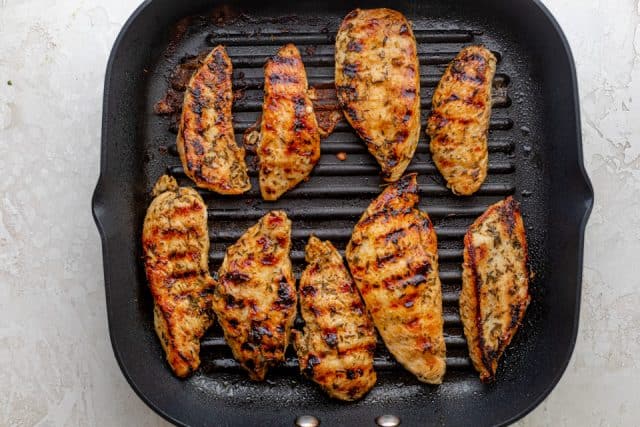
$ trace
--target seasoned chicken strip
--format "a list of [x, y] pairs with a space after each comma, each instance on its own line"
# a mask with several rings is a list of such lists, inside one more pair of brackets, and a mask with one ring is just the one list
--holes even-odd
[[288, 345], [290, 332], [296, 313], [297, 296], [291, 262], [289, 256], [291, 244], [291, 222], [283, 211], [271, 211], [261, 218], [258, 223], [248, 229], [235, 244], [228, 248], [219, 272], [219, 283], [214, 293], [213, 307], [223, 331], [227, 343], [231, 348], [235, 357], [253, 380], [259, 381], [264, 380], [268, 368], [284, 360], [285, 351]]
[[304, 332], [294, 331], [294, 343], [298, 356], [301, 372], [321, 386], [332, 398], [348, 401], [360, 399], [373, 387], [376, 381], [376, 374], [373, 368], [373, 353], [377, 344], [373, 325], [343, 261], [342, 256], [329, 241], [322, 242], [312, 235], [306, 247], [306, 259], [308, 264], [300, 279], [300, 301], [301, 313], [305, 323]]
[[427, 132], [431, 139], [430, 149], [435, 164], [447, 182], [447, 186], [457, 195], [470, 195], [477, 191], [486, 178], [488, 165], [488, 153], [487, 140], [491, 111], [491, 88], [496, 69], [496, 59], [490, 51], [481, 46], [470, 46], [463, 49], [449, 65], [434, 93], [432, 110], [428, 119]]
[[527, 244], [524, 226], [519, 205], [511, 196], [493, 205], [471, 225], [464, 239], [464, 258], [462, 291], [460, 297], [460, 312], [471, 359], [483, 382], [489, 382], [494, 380], [498, 362], [503, 352], [511, 341], [521, 323], [530, 299], [528, 291]]
[[438, 274], [437, 238], [428, 215], [414, 207], [418, 202], [418, 188], [415, 174], [409, 174], [387, 187], [369, 206], [355, 227], [346, 251], [346, 257], [355, 282], [386, 346], [398, 361], [421, 381], [433, 384], [441, 384], [446, 368], [442, 307], [441, 286]]
[[305, 69], [298, 49], [292, 44], [287, 44], [279, 50], [277, 54], [268, 60], [265, 66], [264, 100], [257, 154], [260, 162], [259, 179], [262, 196], [265, 200], [276, 200], [284, 193], [297, 185], [308, 177], [320, 157], [320, 134], [318, 124], [308, 92], [308, 85]]
[[397, 181], [404, 172], [413, 157], [420, 135], [420, 74], [416, 43], [411, 25], [402, 14], [394, 10], [381, 8], [365, 10], [357, 9], [346, 15], [336, 36], [335, 55], [335, 80], [337, 95], [346, 118], [381, 166], [383, 178], [387, 181]]
[[196, 370], [200, 363], [199, 355], [200, 345], [199, 340], [215, 319], [211, 307], [211, 299], [215, 282], [209, 275], [208, 262], [209, 244], [206, 207], [200, 195], [191, 188], [179, 188], [174, 178], [165, 175], [159, 179], [154, 188], [154, 199], [148, 208], [143, 227], [142, 240], [145, 262], [146, 274], [154, 301], [154, 321], [156, 331], [166, 355], [167, 361], [177, 376], [184, 377]]
[[232, 119], [233, 94], [232, 89], [232, 63], [223, 46], [219, 45], [210, 52], [199, 69], [194, 73], [188, 84], [184, 99], [180, 125], [177, 140], [177, 148], [186, 174], [198, 186], [222, 194], [242, 194], [251, 188], [245, 161], [245, 150], [237, 145], [235, 140]]

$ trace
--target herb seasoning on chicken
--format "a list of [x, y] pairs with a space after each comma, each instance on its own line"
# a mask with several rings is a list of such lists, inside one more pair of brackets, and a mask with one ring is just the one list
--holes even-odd
[[291, 262], [289, 256], [291, 245], [291, 222], [283, 211], [271, 211], [261, 218], [258, 223], [248, 229], [235, 244], [228, 248], [218, 274], [218, 281], [213, 300], [213, 307], [224, 333], [225, 338], [235, 357], [253, 380], [259, 381], [264, 380], [268, 368], [284, 360], [285, 351], [288, 345], [290, 332], [296, 313], [297, 296]]
[[232, 63], [223, 46], [219, 45], [205, 58], [203, 64], [195, 72], [189, 82], [185, 94], [177, 144], [178, 151], [186, 174], [197, 186], [223, 194], [242, 194], [251, 188], [245, 161], [245, 150], [237, 145], [234, 135], [232, 119], [233, 94], [232, 89]]
[[433, 95], [433, 104], [427, 126], [427, 132], [431, 139], [430, 148], [434, 162], [447, 182], [447, 186], [457, 195], [470, 195], [477, 191], [486, 178], [488, 166], [488, 153], [487, 140], [491, 111], [491, 88], [496, 69], [496, 59], [490, 51], [480, 46], [470, 46], [463, 49], [449, 65]]
[[508, 198], [489, 207], [470, 227], [464, 238], [464, 258], [462, 291], [460, 297], [460, 312], [469, 348], [470, 357], [483, 382], [489, 382], [494, 379], [499, 359], [511, 341], [521, 323], [530, 300], [528, 289], [529, 274], [527, 267], [528, 252], [525, 231], [519, 205], [512, 197]]
[[375, 330], [372, 323], [339, 252], [329, 241], [322, 242], [312, 235], [306, 247], [306, 259], [308, 264], [300, 279], [300, 303], [302, 316], [305, 321], [304, 332], [294, 331], [294, 343], [298, 356], [301, 372], [318, 384], [333, 398], [348, 401], [357, 400], [366, 394], [376, 383], [376, 374], [373, 368], [373, 354], [376, 344]]
[[337, 94], [345, 116], [382, 168], [382, 176], [387, 181], [397, 181], [404, 172], [413, 157], [418, 142], [420, 131], [420, 74], [416, 42], [411, 25], [401, 13], [390, 9], [357, 9], [346, 15], [336, 36], [335, 53], [335, 81]]
[[176, 375], [183, 378], [199, 367], [200, 339], [213, 322], [214, 316], [211, 310], [211, 298], [215, 282], [209, 275], [208, 262], [209, 243], [206, 206], [198, 193], [191, 188], [179, 188], [174, 178], [163, 175], [156, 184], [153, 193], [155, 197], [148, 209], [144, 222], [142, 239], [145, 262], [146, 274], [154, 301], [154, 323], [168, 362]]
[[320, 156], [320, 131], [309, 94], [306, 73], [299, 51], [293, 44], [287, 44], [279, 50], [277, 54], [268, 60], [265, 67], [264, 99], [257, 153], [259, 160], [259, 180], [262, 197], [266, 200], [276, 200], [287, 191], [306, 179], [313, 169]]
[[352, 275], [376, 326], [386, 346], [398, 361], [421, 381], [433, 384], [441, 384], [446, 368], [442, 308], [441, 286], [438, 271], [437, 237], [428, 215], [415, 207], [418, 202], [418, 188], [416, 174], [409, 174], [387, 187], [369, 206], [355, 227], [346, 251], [346, 256]]

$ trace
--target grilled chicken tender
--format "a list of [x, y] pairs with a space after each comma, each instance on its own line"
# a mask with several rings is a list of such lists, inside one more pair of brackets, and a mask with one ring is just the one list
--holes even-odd
[[355, 282], [386, 346], [398, 361], [421, 381], [432, 384], [441, 384], [446, 368], [442, 308], [441, 286], [438, 274], [437, 238], [432, 224], [427, 214], [414, 207], [418, 202], [418, 188], [415, 174], [409, 174], [389, 186], [369, 206], [355, 227], [346, 251], [346, 257]]
[[420, 131], [420, 74], [416, 43], [411, 25], [400, 12], [382, 8], [365, 10], [357, 9], [346, 15], [336, 36], [335, 55], [335, 80], [337, 95], [346, 118], [381, 166], [383, 178], [387, 181], [395, 181], [399, 179], [412, 159], [418, 142]]
[[376, 383], [376, 374], [373, 368], [373, 354], [376, 344], [375, 332], [371, 321], [340, 254], [329, 241], [322, 242], [312, 235], [306, 247], [306, 259], [308, 264], [300, 279], [300, 299], [301, 313], [306, 324], [303, 332], [294, 331], [294, 343], [298, 356], [301, 372], [321, 386], [332, 398], [348, 401], [357, 400], [366, 394]]
[[206, 206], [198, 193], [191, 188], [179, 188], [174, 178], [163, 175], [156, 184], [153, 193], [155, 197], [149, 207], [144, 221], [142, 239], [145, 262], [146, 274], [154, 301], [154, 321], [156, 331], [166, 355], [167, 361], [177, 376], [184, 377], [196, 370], [200, 363], [199, 355], [200, 345], [199, 340], [214, 321], [214, 316], [211, 307], [211, 299], [215, 282], [209, 275], [208, 262], [209, 245]]
[[469, 348], [470, 357], [483, 382], [489, 382], [494, 379], [498, 362], [503, 352], [511, 341], [521, 323], [530, 299], [528, 291], [527, 246], [524, 226], [519, 205], [512, 197], [508, 198], [489, 207], [470, 227], [464, 238], [464, 257], [462, 291], [460, 297], [460, 312]]
[[435, 164], [447, 182], [447, 186], [457, 195], [470, 195], [477, 191], [486, 178], [488, 166], [488, 155], [487, 140], [491, 111], [491, 88], [496, 69], [496, 59], [490, 51], [481, 46], [470, 46], [463, 49], [449, 65], [434, 93], [432, 108], [427, 126], [427, 132], [430, 138], [430, 149]]
[[177, 142], [178, 151], [186, 174], [198, 186], [222, 194], [242, 194], [251, 188], [245, 161], [245, 150], [237, 145], [235, 140], [232, 119], [233, 94], [232, 89], [232, 63], [223, 46], [219, 45], [210, 52], [199, 69], [194, 73], [189, 82], [185, 94]]
[[277, 54], [268, 60], [265, 66], [264, 100], [257, 154], [259, 158], [259, 179], [262, 196], [265, 200], [276, 200], [284, 193], [308, 177], [320, 157], [320, 134], [318, 124], [308, 92], [308, 85], [305, 69], [298, 49], [292, 44], [287, 44], [279, 50]]
[[219, 282], [214, 293], [213, 307], [223, 331], [227, 343], [231, 348], [234, 356], [253, 380], [259, 381], [264, 380], [268, 368], [284, 360], [285, 352], [288, 345], [290, 332], [296, 313], [297, 298], [293, 273], [289, 255], [291, 244], [291, 222], [283, 211], [272, 211], [261, 218], [258, 223], [248, 229], [235, 244], [228, 248], [218, 274]]

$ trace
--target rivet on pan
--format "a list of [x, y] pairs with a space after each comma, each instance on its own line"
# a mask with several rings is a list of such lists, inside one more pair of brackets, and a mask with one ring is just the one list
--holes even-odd
[[320, 422], [319, 419], [311, 415], [302, 415], [297, 417], [295, 421], [295, 425], [299, 427], [315, 427], [319, 426]]
[[394, 415], [386, 414], [387, 415], [382, 415], [376, 418], [376, 424], [381, 427], [395, 427], [399, 425], [400, 421], [399, 417], [398, 417]]

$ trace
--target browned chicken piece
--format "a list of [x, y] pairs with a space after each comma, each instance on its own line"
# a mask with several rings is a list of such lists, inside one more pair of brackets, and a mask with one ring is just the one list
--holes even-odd
[[322, 242], [312, 235], [306, 247], [306, 259], [308, 264], [300, 279], [300, 301], [301, 313], [305, 323], [304, 332], [294, 331], [294, 343], [298, 356], [301, 372], [318, 384], [333, 398], [348, 401], [360, 399], [373, 387], [376, 381], [376, 374], [373, 368], [373, 353], [377, 344], [373, 325], [343, 261], [342, 256], [329, 241]]
[[494, 380], [499, 359], [511, 341], [521, 323], [530, 299], [528, 288], [529, 275], [527, 265], [528, 256], [526, 235], [519, 205], [511, 196], [493, 205], [471, 225], [464, 239], [464, 258], [462, 291], [460, 297], [460, 312], [471, 359], [483, 382], [490, 382]]
[[166, 355], [167, 361], [177, 376], [184, 377], [195, 371], [200, 363], [199, 353], [200, 347], [199, 340], [214, 321], [214, 315], [211, 309], [211, 299], [215, 283], [209, 274], [208, 263], [209, 244], [206, 207], [200, 195], [192, 188], [178, 187], [174, 178], [165, 175], [159, 179], [154, 188], [154, 199], [148, 208], [143, 227], [142, 239], [145, 262], [146, 274], [154, 301], [154, 321], [156, 331]]
[[421, 381], [432, 384], [441, 384], [446, 367], [442, 309], [441, 285], [438, 273], [437, 237], [428, 215], [414, 207], [418, 202], [418, 190], [416, 174], [409, 174], [387, 187], [369, 206], [355, 227], [346, 251], [346, 256], [352, 275], [375, 325], [388, 349], [401, 364]]
[[268, 368], [283, 361], [296, 311], [297, 296], [291, 262], [289, 256], [291, 244], [291, 222], [283, 211], [271, 211], [261, 218], [258, 223], [248, 229], [235, 244], [228, 248], [218, 274], [219, 282], [214, 294], [213, 307], [223, 331], [227, 343], [231, 348], [235, 358], [248, 373], [250, 378], [257, 381], [264, 380]]
[[381, 166], [383, 178], [387, 181], [397, 181], [404, 172], [413, 157], [420, 134], [420, 74], [416, 43], [411, 25], [401, 13], [390, 9], [356, 9], [346, 15], [336, 36], [335, 57], [335, 80], [337, 95], [346, 118]]
[[260, 164], [259, 171], [259, 179], [262, 196], [265, 200], [275, 200], [308, 177], [320, 157], [320, 132], [312, 104], [308, 94], [308, 85], [305, 69], [298, 49], [292, 44], [287, 44], [279, 50], [277, 54], [268, 60], [265, 66], [264, 101], [257, 152]]
[[434, 93], [432, 110], [428, 119], [427, 132], [431, 139], [430, 149], [435, 164], [447, 182], [447, 186], [457, 195], [470, 195], [477, 191], [486, 178], [488, 166], [488, 152], [487, 141], [491, 111], [491, 88], [496, 69], [496, 58], [489, 50], [481, 46], [470, 46], [463, 49], [449, 65]]
[[184, 98], [181, 120], [177, 140], [177, 147], [186, 175], [198, 186], [222, 194], [242, 194], [251, 188], [245, 161], [245, 150], [237, 145], [234, 135], [232, 119], [233, 94], [232, 89], [232, 63], [223, 46], [219, 45], [211, 51], [202, 64], [195, 72], [188, 83]]

